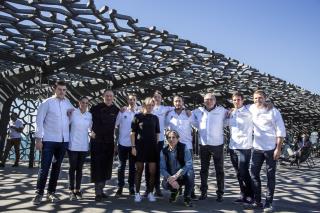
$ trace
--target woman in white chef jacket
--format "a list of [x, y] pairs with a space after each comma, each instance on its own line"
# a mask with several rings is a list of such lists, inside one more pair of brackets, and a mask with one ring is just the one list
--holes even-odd
[[82, 175], [83, 165], [89, 149], [89, 141], [88, 134], [92, 126], [92, 117], [91, 113], [87, 111], [88, 107], [89, 100], [85, 97], [81, 97], [79, 101], [79, 108], [73, 111], [70, 120], [70, 136], [68, 152], [70, 166], [69, 171], [69, 182], [70, 196], [70, 200], [82, 199], [82, 193], [80, 190]]

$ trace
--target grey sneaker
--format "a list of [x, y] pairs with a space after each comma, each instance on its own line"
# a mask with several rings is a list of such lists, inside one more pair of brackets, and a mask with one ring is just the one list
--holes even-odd
[[69, 197], [70, 201], [77, 200], [77, 198], [74, 192], [70, 191]]
[[267, 202], [264, 206], [264, 207], [263, 211], [266, 212], [273, 212], [273, 208], [272, 204], [268, 203]]
[[39, 205], [41, 203], [43, 196], [44, 195], [37, 194], [33, 199], [32, 201], [34, 205]]
[[47, 200], [53, 203], [60, 201], [59, 197], [54, 193], [48, 193], [47, 196]]

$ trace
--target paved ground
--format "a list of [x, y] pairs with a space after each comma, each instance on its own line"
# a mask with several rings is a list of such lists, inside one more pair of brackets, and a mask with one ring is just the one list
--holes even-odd
[[[145, 200], [138, 204], [134, 203], [133, 198], [128, 195], [128, 190], [124, 190], [124, 197], [117, 199], [114, 196], [116, 189], [116, 162], [114, 167], [113, 174], [114, 178], [107, 183], [106, 193], [112, 195], [109, 199], [102, 203], [94, 203], [94, 195], [93, 186], [89, 181], [89, 164], [85, 165], [83, 184], [84, 194], [84, 199], [80, 201], [68, 201], [67, 168], [68, 164], [64, 163], [59, 182], [57, 192], [63, 200], [58, 203], [54, 204], [46, 202], [38, 206], [33, 206], [31, 202], [33, 198], [38, 168], [31, 169], [27, 168], [27, 163], [23, 163], [19, 168], [12, 168], [10, 163], [4, 168], [0, 168], [0, 212], [61, 212], [65, 213], [78, 212], [114, 212], [118, 213], [123, 212], [151, 212], [155, 213], [166, 212], [254, 212], [249, 210], [245, 210], [241, 205], [233, 203], [233, 200], [238, 197], [239, 192], [236, 179], [228, 158], [227, 156], [225, 164], [226, 179], [225, 180], [225, 191], [224, 202], [218, 204], [215, 200], [215, 176], [213, 168], [211, 171], [209, 181], [209, 198], [204, 201], [198, 201], [194, 202], [194, 207], [188, 208], [183, 205], [182, 198], [179, 199], [177, 203], [171, 204], [168, 203], [169, 192], [165, 192], [165, 197], [158, 199], [156, 203], [151, 203]], [[276, 191], [275, 193], [274, 208], [275, 212], [320, 212], [320, 158], [316, 159], [316, 167], [309, 169], [306, 165], [302, 165], [299, 169], [295, 167], [283, 166], [278, 167]], [[199, 186], [200, 182], [199, 173], [199, 161], [195, 160], [196, 176], [196, 185]], [[265, 174], [263, 177], [263, 183], [265, 183]], [[197, 195], [199, 193], [198, 188], [196, 188]], [[262, 187], [264, 192], [265, 185]]]

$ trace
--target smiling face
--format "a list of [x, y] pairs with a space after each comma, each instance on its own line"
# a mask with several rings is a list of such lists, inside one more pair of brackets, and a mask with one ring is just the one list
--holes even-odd
[[82, 98], [79, 102], [79, 108], [81, 111], [82, 112], [83, 112], [87, 111], [88, 106], [89, 102], [90, 101], [86, 98]]
[[176, 146], [179, 140], [179, 138], [178, 134], [174, 131], [171, 131], [167, 133], [167, 137], [166, 137], [169, 144], [171, 148], [177, 147]]
[[153, 95], [153, 99], [155, 103], [155, 104], [160, 105], [162, 100], [162, 97], [160, 93], [156, 93]]
[[242, 107], [243, 105], [243, 100], [241, 96], [234, 96], [233, 95], [232, 100], [234, 107], [238, 109]]
[[155, 105], [155, 103], [153, 99], [149, 97], [145, 99], [143, 106], [143, 112], [146, 114], [151, 114]]
[[204, 98], [204, 103], [205, 107], [209, 109], [213, 108], [216, 103], [216, 99], [214, 95], [210, 93], [209, 93], [205, 95]]
[[137, 99], [135, 95], [129, 95], [128, 98], [128, 103], [130, 107], [134, 107], [136, 105]]
[[55, 96], [59, 99], [63, 99], [65, 97], [67, 89], [65, 85], [57, 85], [54, 90]]
[[105, 104], [109, 106], [110, 105], [113, 103], [114, 98], [114, 94], [113, 92], [109, 90], [110, 91], [106, 91], [103, 96], [104, 102]]
[[174, 96], [173, 104], [175, 108], [181, 110], [179, 109], [183, 109], [184, 103], [181, 97], [176, 96], [175, 98]]
[[266, 101], [266, 97], [261, 93], [254, 93], [253, 97], [254, 101], [254, 104], [259, 108], [265, 107], [264, 106]]

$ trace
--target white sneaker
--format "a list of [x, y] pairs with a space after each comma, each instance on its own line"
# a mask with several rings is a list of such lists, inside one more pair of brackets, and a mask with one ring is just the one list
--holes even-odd
[[140, 194], [141, 193], [135, 193], [135, 196], [134, 201], [137, 202], [141, 202], [142, 198]]
[[148, 195], [148, 200], [151, 202], [155, 202], [156, 200], [156, 199], [153, 194], [153, 193], [150, 192]]

